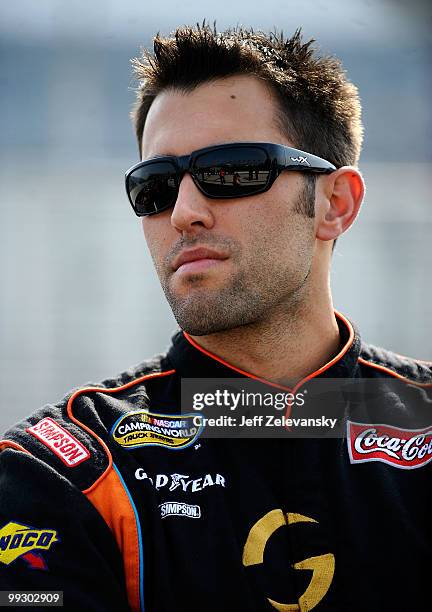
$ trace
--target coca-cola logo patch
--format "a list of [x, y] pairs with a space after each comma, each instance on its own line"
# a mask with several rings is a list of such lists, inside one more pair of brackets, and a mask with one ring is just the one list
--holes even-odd
[[419, 430], [402, 429], [384, 424], [362, 424], [348, 421], [347, 426], [347, 441], [351, 464], [378, 461], [403, 469], [414, 469], [424, 466], [432, 460], [432, 427]]

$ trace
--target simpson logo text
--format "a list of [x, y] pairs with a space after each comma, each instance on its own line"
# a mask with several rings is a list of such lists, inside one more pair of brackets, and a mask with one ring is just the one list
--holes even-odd
[[159, 506], [161, 513], [161, 518], [165, 518], [171, 516], [179, 516], [193, 518], [201, 518], [201, 510], [199, 506], [180, 502], [164, 502]]
[[75, 467], [90, 457], [90, 452], [71, 434], [52, 419], [47, 417], [25, 430], [35, 437], [46, 446], [61, 459], [63, 463], [70, 467]]

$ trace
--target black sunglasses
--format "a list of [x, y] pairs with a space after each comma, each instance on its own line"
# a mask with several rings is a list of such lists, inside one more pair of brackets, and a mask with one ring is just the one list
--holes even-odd
[[206, 197], [214, 199], [228, 199], [245, 197], [265, 192], [270, 189], [276, 179], [283, 170], [320, 173], [330, 173], [337, 169], [333, 164], [315, 155], [279, 144], [256, 142], [240, 142], [223, 144], [200, 149], [182, 157], [168, 156], [155, 157], [135, 164], [125, 173], [125, 184], [128, 197], [136, 216], [145, 216], [155, 214], [174, 206], [178, 196], [180, 183], [185, 173], [189, 172], [196, 186]]

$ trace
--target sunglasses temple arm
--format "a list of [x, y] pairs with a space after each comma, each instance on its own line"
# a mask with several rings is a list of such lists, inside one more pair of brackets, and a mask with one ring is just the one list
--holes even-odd
[[329, 173], [337, 169], [336, 167], [322, 158], [303, 151], [286, 148], [285, 151], [285, 168], [288, 168], [307, 171], [309, 169], [313, 170], [316, 172]]
[[312, 154], [306, 154], [311, 167], [317, 172], [326, 173], [330, 173], [336, 170], [338, 168], [326, 160]]

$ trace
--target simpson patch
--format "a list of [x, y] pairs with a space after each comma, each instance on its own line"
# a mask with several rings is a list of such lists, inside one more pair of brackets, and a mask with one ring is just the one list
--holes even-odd
[[71, 434], [50, 417], [46, 417], [32, 426], [25, 430], [35, 437], [61, 459], [62, 462], [69, 467], [75, 467], [90, 457], [90, 452]]

